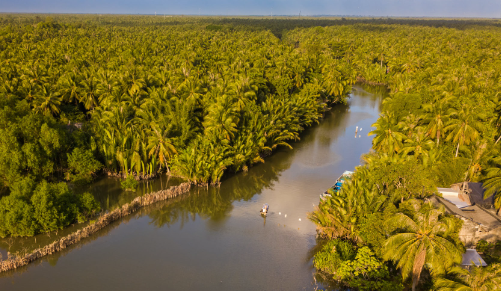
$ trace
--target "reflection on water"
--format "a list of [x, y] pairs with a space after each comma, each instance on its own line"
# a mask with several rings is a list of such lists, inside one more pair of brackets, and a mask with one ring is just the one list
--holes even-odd
[[158, 179], [152, 180], [139, 181], [137, 190], [135, 192], [125, 191], [121, 188], [120, 179], [118, 178], [111, 178], [103, 177], [88, 186], [82, 187], [73, 186], [72, 189], [75, 193], [81, 193], [88, 192], [92, 193], [101, 206], [104, 211], [110, 211], [130, 202], [135, 198], [142, 195], [168, 188], [172, 186], [176, 186], [182, 183], [182, 179], [161, 174]]
[[[120, 183], [120, 179], [116, 178], [101, 178], [90, 185], [80, 186], [70, 185], [73, 191], [78, 194], [86, 192], [91, 192], [100, 204], [103, 211], [110, 211], [130, 202], [136, 197], [163, 189], [181, 184], [183, 180], [176, 177], [170, 177], [163, 174], [157, 179], [150, 181], [141, 181], [138, 185], [137, 191], [133, 192], [122, 190]], [[64, 229], [25, 238], [21, 237], [0, 239], [0, 254], [6, 259], [8, 251], [13, 254], [19, 253], [21, 254], [31, 252], [36, 249], [40, 248], [89, 225], [87, 222], [82, 224], [74, 224]]]
[[[306, 215], [319, 200], [319, 194], [331, 185], [343, 171], [352, 169], [360, 163], [360, 156], [370, 150], [372, 138], [366, 135], [378, 116], [381, 95], [372, 93], [360, 86], [355, 86], [347, 106], [335, 106], [320, 124], [304, 131], [292, 150], [282, 148], [266, 159], [266, 163], [256, 165], [245, 172], [227, 175], [219, 188], [194, 188], [189, 194], [149, 206], [113, 224], [78, 244], [26, 267], [0, 275], [0, 290], [25, 290], [39, 288], [46, 290], [160, 290], [312, 290], [318, 287], [311, 261], [317, 247], [314, 224], [307, 220]], [[112, 209], [130, 201], [137, 195], [178, 184], [180, 180], [165, 177], [141, 184], [141, 190], [134, 194], [121, 191], [118, 179], [100, 179], [86, 190], [93, 193], [105, 209]], [[33, 242], [34, 238], [0, 242], [0, 249], [19, 250]], [[264, 202], [271, 206], [267, 218], [260, 217], [259, 210]], [[355, 126], [363, 129], [360, 138], [354, 138]]]
[[232, 175], [224, 180], [220, 187], [200, 188], [192, 188], [189, 195], [173, 203], [167, 204], [160, 208], [155, 209], [148, 214], [152, 219], [151, 223], [158, 227], [169, 226], [179, 222], [181, 229], [186, 222], [195, 220], [196, 215], [203, 219], [208, 219], [213, 223], [217, 224], [226, 220], [233, 207], [233, 202], [238, 201], [249, 201], [255, 194], [260, 194], [262, 190], [271, 188], [274, 182], [278, 181], [279, 174], [290, 167], [290, 163], [293, 156], [288, 154], [288, 157], [275, 163], [266, 163], [257, 165], [247, 172]]

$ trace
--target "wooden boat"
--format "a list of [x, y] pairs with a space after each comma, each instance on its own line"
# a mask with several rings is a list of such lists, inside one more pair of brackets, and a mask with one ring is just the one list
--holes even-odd
[[267, 214], [269, 210], [269, 205], [266, 203], [265, 203], [260, 211], [261, 214], [263, 215], [267, 215]]
[[350, 180], [354, 172], [350, 171], [346, 171], [335, 181], [337, 182], [326, 191], [321, 194], [320, 195], [320, 199], [323, 200], [327, 199], [327, 198], [332, 196], [332, 194], [336, 193], [340, 190], [342, 186], [345, 181]]

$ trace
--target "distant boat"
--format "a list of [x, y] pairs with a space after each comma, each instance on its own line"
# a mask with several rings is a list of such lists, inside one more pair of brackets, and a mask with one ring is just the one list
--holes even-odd
[[265, 203], [260, 211], [261, 214], [263, 215], [267, 215], [269, 208], [269, 206], [266, 202], [266, 205]]
[[336, 183], [326, 191], [321, 194], [320, 195], [320, 199], [323, 200], [327, 199], [327, 198], [332, 196], [332, 194], [336, 193], [340, 190], [342, 186], [345, 181], [350, 180], [354, 172], [350, 171], [345, 171], [336, 181]]

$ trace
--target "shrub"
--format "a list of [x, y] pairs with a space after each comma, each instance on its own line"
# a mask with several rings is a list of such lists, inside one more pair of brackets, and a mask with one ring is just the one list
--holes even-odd
[[69, 180], [80, 183], [87, 183], [91, 181], [94, 174], [102, 168], [102, 164], [94, 158], [91, 150], [87, 150], [80, 148], [75, 148], [71, 154], [67, 154], [68, 158], [68, 166], [69, 168], [66, 174], [67, 175], [66, 179]]
[[135, 191], [137, 187], [138, 183], [131, 174], [125, 180], [121, 182], [121, 187], [127, 191]]
[[79, 213], [77, 217], [78, 222], [80, 223], [85, 221], [93, 216], [101, 210], [101, 208], [99, 204], [95, 199], [93, 195], [87, 192], [83, 194], [78, 196], [79, 201], [78, 205], [79, 211]]
[[12, 195], [4, 197], [0, 200], [0, 237], [5, 237], [9, 235], [16, 236], [32, 236], [36, 233], [37, 225], [33, 217], [33, 207], [28, 203]]
[[78, 196], [73, 194], [65, 183], [49, 183], [44, 180], [33, 190], [34, 184], [32, 180], [28, 179], [24, 179], [14, 184], [11, 190], [11, 194], [0, 199], [0, 237], [13, 236], [32, 236], [38, 233], [47, 232], [62, 228], [76, 221], [83, 222], [100, 210], [100, 206], [91, 194], [87, 193]]

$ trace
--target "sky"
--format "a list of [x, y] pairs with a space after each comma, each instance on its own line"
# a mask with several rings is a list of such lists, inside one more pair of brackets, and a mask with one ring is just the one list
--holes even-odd
[[201, 0], [80, 0], [0, 0], [0, 12], [53, 13], [147, 14], [171, 14], [196, 15], [299, 15], [346, 15], [379, 16], [441, 17], [472, 17], [501, 18], [501, 0], [215, 0], [209, 1]]

